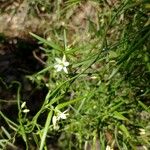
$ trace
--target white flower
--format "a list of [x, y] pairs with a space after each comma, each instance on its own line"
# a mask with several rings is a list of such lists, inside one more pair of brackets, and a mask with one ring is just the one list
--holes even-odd
[[53, 116], [52, 121], [54, 130], [58, 130], [59, 128], [58, 124], [57, 123], [58, 119], [57, 121], [57, 116]]
[[62, 60], [58, 58], [55, 58], [56, 62], [57, 62], [54, 66], [54, 67], [57, 71], [58, 72], [62, 70], [66, 73], [68, 73], [67, 66], [69, 66], [69, 62], [66, 61], [66, 56], [64, 55], [62, 59]]
[[113, 148], [112, 148], [108, 145], [107, 144], [106, 150], [113, 150]]
[[57, 114], [58, 112], [58, 115], [54, 116], [56, 115], [53, 116], [52, 121], [53, 126], [54, 130], [58, 130], [59, 128], [58, 121], [62, 119], [67, 119], [67, 115], [70, 115], [67, 113], [65, 113], [69, 110], [64, 110], [66, 111], [62, 112], [58, 110]]
[[65, 112], [69, 111], [67, 110], [63, 112], [59, 112], [58, 116], [58, 120], [63, 119], [67, 119], [67, 117], [69, 114]]
[[92, 76], [92, 77], [90, 78], [94, 80], [98, 78], [96, 76]]
[[25, 109], [21, 112], [26, 113], [27, 113], [31, 110], [28, 109]]
[[145, 135], [146, 134], [145, 129], [140, 128], [139, 131], [140, 129], [140, 133], [138, 134], [142, 135]]
[[31, 110], [25, 108], [26, 106], [26, 102], [23, 102], [21, 105], [21, 109], [23, 113], [27, 113]]
[[53, 116], [52, 121], [53, 125], [55, 126], [57, 123], [57, 117], [55, 116]]
[[26, 106], [26, 102], [23, 102], [21, 106], [21, 110], [22, 109]]
[[143, 146], [143, 148], [144, 150], [148, 150], [146, 146]]

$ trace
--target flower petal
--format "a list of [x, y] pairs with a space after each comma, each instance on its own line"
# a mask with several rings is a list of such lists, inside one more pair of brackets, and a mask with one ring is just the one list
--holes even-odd
[[31, 110], [28, 109], [25, 109], [21, 112], [26, 113], [27, 113]]
[[56, 58], [54, 59], [58, 62], [57, 63], [61, 64], [62, 62], [62, 60], [58, 58]]
[[64, 72], [67, 74], [68, 74], [68, 71], [66, 67], [63, 67]]
[[58, 71], [56, 72], [58, 72], [62, 70], [63, 68], [63, 66], [58, 64], [53, 67]]
[[67, 119], [66, 114], [62, 113], [60, 113], [58, 117], [60, 119], [66, 119], [66, 117]]
[[66, 56], [64, 55], [62, 59], [62, 62], [65, 62], [66, 60]]
[[65, 113], [69, 110], [65, 110], [64, 112], [60, 112], [59, 110], [58, 116], [58, 120], [63, 119], [67, 119], [67, 117], [69, 114], [70, 113]]
[[57, 121], [57, 117], [55, 116], [53, 116], [52, 120], [53, 126], [56, 126]]
[[65, 67], [69, 66], [69, 62], [64, 62], [64, 66], [67, 66]]
[[26, 103], [27, 102], [23, 102], [21, 106], [21, 109], [25, 107]]

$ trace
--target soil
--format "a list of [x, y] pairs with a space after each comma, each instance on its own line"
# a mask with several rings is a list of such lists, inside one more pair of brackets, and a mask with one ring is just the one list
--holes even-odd
[[[33, 83], [25, 76], [30, 75], [31, 75], [41, 70], [44, 66], [40, 61], [36, 59], [34, 54], [36, 51], [36, 56], [40, 57], [43, 53], [42, 52], [38, 50], [39, 45], [35, 42], [27, 41], [21, 39], [17, 39], [16, 38], [12, 39], [5, 39], [1, 40], [0, 49], [0, 102], [1, 100], [0, 107], [0, 111], [1, 111], [14, 122], [17, 122], [16, 118], [18, 118], [17, 97], [18, 84], [17, 83], [18, 81], [21, 85], [21, 91], [20, 93], [21, 101], [26, 101], [28, 109], [30, 109], [29, 116], [29, 118], [31, 118], [35, 115], [42, 105], [48, 90], [47, 89], [46, 87], [39, 87], [34, 83]], [[19, 137], [17, 137], [16, 140], [15, 145], [19, 148], [16, 148], [20, 150], [25, 148], [25, 146], [23, 140]], [[7, 125], [4, 120], [0, 117], [0, 126], [4, 126], [5, 128], [9, 129]], [[44, 124], [44, 120], [45, 118], [43, 115], [43, 120], [39, 120], [41, 124]], [[6, 148], [9, 149], [15, 149], [11, 147]]]
[[[0, 99], [4, 100], [11, 101], [16, 99], [17, 85], [12, 83], [15, 81], [20, 82], [22, 86], [22, 90], [21, 91], [23, 100], [28, 100], [31, 105], [29, 105], [32, 109], [30, 110], [34, 110], [38, 109], [37, 105], [40, 105], [40, 101], [42, 101], [46, 94], [47, 90], [38, 88], [26, 78], [26, 75], [31, 75], [36, 72], [37, 72], [43, 68], [45, 66], [34, 57], [33, 52], [34, 51], [38, 48], [38, 44], [34, 43], [33, 43], [19, 39], [13, 39], [14, 42], [14, 40], [18, 43], [12, 43], [5, 41], [2, 42], [0, 52], [1, 52], [0, 57], [0, 75], [1, 79], [0, 86]], [[8, 101], [8, 104], [0, 107], [0, 109], [4, 111], [5, 109], [7, 110], [11, 109], [11, 105]], [[39, 52], [39, 56], [40, 56], [42, 52]], [[13, 112], [11, 111], [6, 111], [9, 112]], [[38, 103], [37, 101], [36, 99], [38, 99]], [[32, 106], [33, 105], [34, 105], [33, 109]], [[30, 92], [33, 91], [35, 92]], [[31, 93], [33, 94], [28, 94]]]

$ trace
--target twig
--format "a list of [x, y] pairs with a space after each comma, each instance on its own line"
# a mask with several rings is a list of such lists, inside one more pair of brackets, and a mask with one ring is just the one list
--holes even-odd
[[33, 53], [33, 55], [35, 58], [36, 59], [42, 64], [45, 65], [46, 63], [40, 58], [36, 55], [36, 51], [35, 50], [31, 53]]

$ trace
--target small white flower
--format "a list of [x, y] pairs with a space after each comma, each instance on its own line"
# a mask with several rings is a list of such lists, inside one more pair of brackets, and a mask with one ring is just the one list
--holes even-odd
[[22, 109], [26, 106], [26, 102], [23, 102], [21, 106], [21, 110]]
[[113, 150], [113, 148], [112, 148], [108, 145], [107, 144], [106, 150]]
[[27, 113], [31, 110], [28, 109], [25, 109], [21, 112], [26, 113]]
[[53, 116], [52, 121], [53, 125], [55, 126], [57, 122], [57, 117], [55, 116]]
[[148, 150], [149, 149], [145, 146], [143, 146], [143, 148], [144, 150]]
[[58, 124], [57, 123], [58, 119], [57, 121], [57, 116], [53, 116], [52, 121], [54, 130], [58, 130], [59, 128]]
[[68, 73], [67, 66], [69, 66], [69, 62], [66, 61], [66, 56], [64, 55], [62, 59], [62, 60], [58, 58], [55, 58], [56, 62], [57, 62], [54, 66], [54, 67], [57, 71], [58, 72], [62, 70], [66, 73]]
[[58, 110], [56, 111], [57, 113], [57, 115], [54, 115], [52, 119], [52, 122], [54, 130], [58, 130], [59, 129], [59, 125], [58, 124], [59, 120], [63, 119], [67, 119], [67, 115], [70, 115], [67, 113], [65, 113], [69, 110], [64, 110], [66, 111], [62, 112]]
[[145, 135], [146, 134], [145, 129], [140, 128], [139, 131], [140, 129], [140, 133], [138, 134], [142, 135]]
[[41, 11], [45, 11], [46, 8], [45, 7], [41, 7]]
[[94, 80], [98, 78], [96, 76], [92, 76], [92, 77], [90, 78]]
[[63, 119], [67, 119], [67, 117], [69, 114], [65, 112], [69, 111], [67, 110], [63, 112], [59, 112], [58, 116], [58, 120]]

